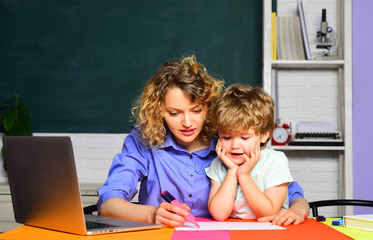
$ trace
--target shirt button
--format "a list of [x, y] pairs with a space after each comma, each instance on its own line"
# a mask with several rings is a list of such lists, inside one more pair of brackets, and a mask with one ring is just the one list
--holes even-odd
[[192, 196], [192, 194], [187, 195], [191, 198]]
[[191, 155], [188, 157], [191, 159], [194, 157]]
[[195, 175], [192, 173], [190, 173], [190, 177], [193, 177]]

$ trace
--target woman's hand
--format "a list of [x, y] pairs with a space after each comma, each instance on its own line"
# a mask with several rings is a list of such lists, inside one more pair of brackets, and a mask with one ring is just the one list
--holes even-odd
[[304, 198], [300, 197], [293, 200], [293, 201], [290, 205], [290, 209], [282, 209], [276, 214], [269, 216], [263, 217], [258, 219], [259, 222], [264, 222], [271, 221], [273, 225], [282, 225], [286, 226], [291, 224], [296, 225], [303, 223], [308, 216], [309, 214], [309, 204]]
[[[155, 223], [160, 224], [161, 224], [165, 227], [179, 227], [184, 225], [185, 221], [184, 216], [188, 216], [188, 212], [170, 203], [166, 202], [162, 202], [155, 212]], [[186, 204], [183, 204], [185, 208], [190, 209]]]
[[258, 221], [261, 222], [272, 222], [273, 225], [282, 225], [287, 226], [291, 224], [296, 225], [300, 224], [300, 223], [304, 222], [305, 218], [300, 214], [299, 214], [292, 210], [294, 209], [281, 209], [279, 213], [270, 216], [259, 218]]

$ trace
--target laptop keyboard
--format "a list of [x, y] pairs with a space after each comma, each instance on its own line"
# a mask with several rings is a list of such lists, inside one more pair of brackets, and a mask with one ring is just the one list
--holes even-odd
[[117, 225], [113, 225], [109, 224], [96, 222], [86, 221], [86, 229], [96, 229], [107, 228], [118, 227]]

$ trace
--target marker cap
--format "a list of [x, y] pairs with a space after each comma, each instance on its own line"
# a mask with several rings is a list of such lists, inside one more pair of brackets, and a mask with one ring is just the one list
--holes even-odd
[[165, 191], [161, 193], [162, 198], [166, 201], [170, 203], [174, 200], [176, 199], [167, 191]]

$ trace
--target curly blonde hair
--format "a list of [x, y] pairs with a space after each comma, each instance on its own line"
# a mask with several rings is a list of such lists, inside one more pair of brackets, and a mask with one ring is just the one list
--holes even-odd
[[263, 134], [268, 131], [270, 133], [266, 143], [262, 147], [267, 143], [274, 130], [274, 102], [270, 95], [265, 92], [262, 88], [254, 87], [244, 84], [233, 84], [225, 90], [217, 102], [213, 110], [213, 126], [216, 131], [229, 132], [239, 132], [243, 130], [248, 130], [252, 127], [256, 134]]
[[207, 106], [207, 113], [202, 131], [200, 135], [202, 141], [209, 141], [214, 134], [212, 123], [212, 113], [211, 109], [220, 95], [224, 82], [220, 80], [215, 79], [207, 73], [207, 71], [203, 65], [195, 60], [195, 56], [190, 56], [180, 60], [174, 60], [166, 62], [162, 65], [156, 74], [148, 80], [141, 95], [139, 97], [135, 105], [132, 109], [132, 114], [136, 121], [138, 127], [140, 131], [143, 142], [149, 147], [156, 148], [163, 144], [166, 138], [167, 126], [163, 119], [164, 98], [168, 90], [174, 87], [181, 89], [186, 96], [193, 102]]

